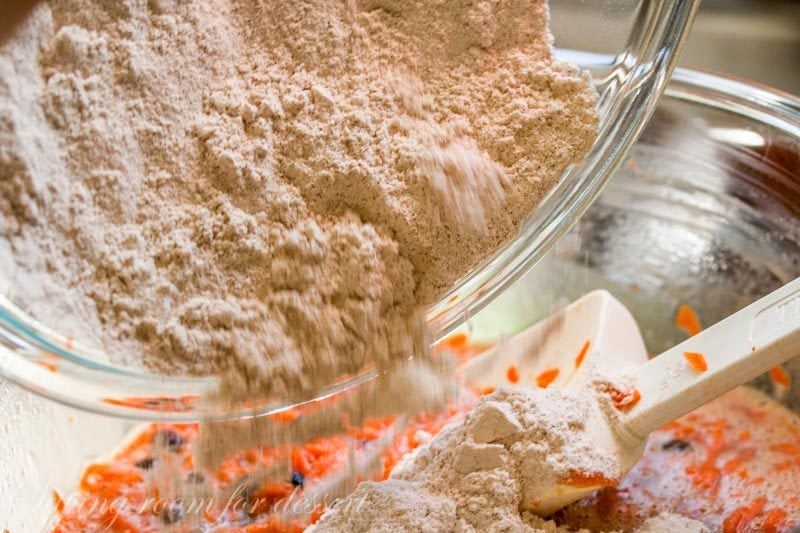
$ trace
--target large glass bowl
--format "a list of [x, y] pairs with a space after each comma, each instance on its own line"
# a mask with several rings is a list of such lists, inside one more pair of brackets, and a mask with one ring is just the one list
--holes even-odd
[[[536, 263], [588, 208], [627, 153], [648, 120], [672, 70], [700, 0], [668, 1], [601, 1], [555, 0], [551, 1], [552, 25], [560, 56], [590, 70], [599, 93], [600, 135], [584, 161], [568, 170], [536, 211], [527, 219], [518, 235], [482, 266], [467, 274], [428, 314], [436, 338], [451, 332], [500, 294]], [[0, 374], [15, 383], [53, 400], [91, 411], [141, 419], [186, 421], [197, 420], [201, 411], [198, 399], [213, 385], [214, 379], [166, 378], [111, 365], [39, 323], [22, 311], [24, 302], [14, 302], [2, 295], [7, 292], [0, 278]], [[211, 416], [244, 417], [289, 407], [277, 400]], [[371, 377], [363, 374], [329, 389], [324, 395], [357, 385]]]
[[[800, 274], [800, 100], [739, 81], [708, 74], [677, 70], [652, 119], [626, 161], [579, 223], [519, 282], [466, 324], [475, 340], [490, 340], [509, 335], [540, 319], [562, 304], [598, 287], [608, 289], [634, 312], [650, 352], [657, 353], [685, 338], [686, 334], [674, 325], [675, 312], [680, 303], [694, 306], [705, 326], [713, 323]], [[0, 444], [0, 524], [12, 531], [39, 531], [53, 512], [51, 490], [70, 495], [85, 463], [108, 453], [138, 425], [133, 421], [64, 406], [0, 380], [0, 417], [3, 421]], [[796, 412], [800, 412], [800, 387], [793, 386], [784, 401]], [[786, 365], [794, 383], [800, 383], [800, 358]], [[5, 350], [2, 365], [12, 364], [20, 356]]]

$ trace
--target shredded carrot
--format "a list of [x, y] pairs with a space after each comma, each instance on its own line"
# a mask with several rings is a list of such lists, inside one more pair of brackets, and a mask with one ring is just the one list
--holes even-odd
[[780, 443], [770, 447], [771, 450], [776, 452], [788, 455], [794, 455], [800, 457], [800, 445], [795, 444], [791, 443]]
[[706, 424], [708, 432], [709, 441], [707, 444], [707, 450], [705, 459], [699, 463], [690, 464], [685, 471], [689, 474], [694, 485], [715, 494], [718, 491], [722, 473], [720, 469], [716, 466], [717, 460], [723, 452], [725, 446], [724, 433], [725, 425], [724, 421], [714, 421]]
[[675, 320], [675, 324], [680, 328], [687, 332], [691, 336], [698, 333], [703, 329], [696, 313], [693, 308], [685, 304], [681, 304], [678, 309]]
[[137, 533], [141, 530], [136, 527], [120, 512], [112, 506], [109, 506], [101, 518], [101, 525], [105, 527], [106, 530], [121, 533]]
[[56, 364], [52, 363], [42, 360], [36, 360], [35, 363], [45, 368], [51, 372], [57, 372], [58, 368]]
[[321, 517], [324, 514], [325, 508], [324, 506], [320, 504], [315, 507], [312, 511], [310, 517], [310, 523], [313, 524], [317, 522]]
[[685, 352], [684, 357], [691, 368], [695, 371], [699, 373], [704, 372], [708, 370], [708, 365], [705, 357], [702, 353], [694, 352]]
[[754, 500], [751, 504], [737, 508], [726, 517], [723, 522], [723, 533], [742, 533], [746, 531], [755, 531], [750, 527], [756, 517], [761, 514], [766, 503], [766, 498], [761, 497]]
[[103, 398], [102, 402], [112, 405], [135, 408], [156, 410], [168, 412], [185, 412], [189, 410], [199, 402], [199, 396], [193, 395], [187, 395], [175, 397], [138, 397], [116, 398]]
[[507, 371], [507, 377], [508, 381], [512, 383], [516, 383], [518, 382], [520, 377], [519, 374], [517, 367], [514, 365], [509, 366], [509, 367]]
[[598, 472], [593, 472], [589, 473], [580, 471], [572, 471], [567, 479], [561, 482], [567, 485], [580, 488], [595, 487], [603, 487], [616, 485], [619, 481], [618, 479], [611, 479]]
[[754, 449], [749, 449], [742, 452], [735, 457], [725, 462], [722, 468], [722, 472], [726, 474], [730, 474], [738, 470], [741, 465], [752, 458], [755, 453]]
[[558, 376], [561, 371], [557, 368], [552, 368], [542, 372], [537, 376], [536, 380], [538, 387], [543, 388], [547, 388]]
[[586, 356], [588, 352], [590, 345], [590, 340], [587, 340], [582, 347], [579, 353], [575, 359], [575, 366], [576, 368], [580, 367]]
[[274, 413], [272, 416], [275, 420], [282, 423], [289, 424], [297, 420], [300, 416], [300, 412], [294, 409], [290, 409]]
[[115, 465], [101, 464], [91, 464], [86, 470], [80, 482], [81, 489], [91, 492], [95, 492], [104, 488], [108, 488], [114, 484], [134, 484], [140, 482], [142, 478], [141, 474]]
[[616, 408], [624, 411], [633, 408], [641, 399], [641, 392], [636, 388], [623, 391], [609, 384], [607, 384], [604, 391], [609, 394]]
[[683, 422], [673, 421], [663, 426], [661, 430], [671, 431], [674, 437], [678, 439], [684, 439], [691, 436], [695, 433], [695, 428], [692, 426]]
[[770, 370], [769, 375], [772, 381], [777, 385], [784, 387], [790, 387], [790, 376], [783, 366], [780, 365], [775, 367]]
[[465, 332], [460, 332], [452, 335], [448, 337], [442, 342], [447, 346], [454, 349], [464, 349], [468, 344], [468, 336]]
[[55, 490], [53, 490], [52, 493], [53, 502], [57, 512], [59, 515], [63, 513], [65, 504], [59, 493]]
[[750, 419], [756, 421], [760, 421], [766, 418], [767, 414], [765, 411], [753, 408], [749, 406], [743, 405], [737, 405], [733, 407], [736, 411], [740, 412], [746, 416]]
[[491, 386], [486, 386], [488, 387], [484, 387], [478, 391], [480, 395], [487, 395], [491, 394], [496, 391], [495, 387]]
[[641, 392], [635, 388], [630, 391], [630, 393], [625, 402], [620, 407], [624, 409], [629, 409], [635, 406], [641, 399]]
[[321, 456], [316, 454], [315, 454], [306, 448], [301, 448], [299, 447], [292, 450], [291, 455], [291, 463], [293, 471], [297, 471], [306, 476], [311, 472], [311, 464], [315, 458]]
[[778, 509], [773, 509], [765, 513], [762, 526], [764, 533], [776, 533], [782, 529], [781, 526], [787, 516], [786, 510]]

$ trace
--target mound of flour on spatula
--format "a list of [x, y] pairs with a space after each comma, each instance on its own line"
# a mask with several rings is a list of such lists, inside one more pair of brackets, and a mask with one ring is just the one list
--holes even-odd
[[[605, 412], [596, 394], [588, 390], [580, 392], [516, 387], [504, 387], [483, 398], [462, 422], [446, 427], [428, 444], [419, 448], [395, 468], [389, 482], [363, 482], [355, 492], [325, 513], [313, 531], [344, 531], [407, 530], [406, 525], [428, 520], [425, 531], [533, 531], [550, 528], [555, 531], [555, 525], [526, 512], [526, 502], [536, 501], [548, 488], [577, 474], [599, 475], [607, 479], [619, 479], [623, 471], [614, 456], [597, 448], [589, 433], [591, 425], [606, 423]], [[383, 502], [381, 506], [372, 507], [371, 502]]]
[[117, 363], [167, 374], [223, 375], [231, 396], [278, 395], [285, 399], [300, 398], [368, 365], [384, 368], [426, 350], [423, 310], [515, 233], [524, 217], [533, 211], [567, 166], [580, 160], [592, 145], [597, 130], [596, 95], [586, 74], [553, 58], [545, 0], [512, 0], [445, 2], [382, 0], [169, 0], [133, 1], [59, 0], [40, 6], [19, 34], [0, 50], [0, 269], [11, 297], [42, 321], [84, 345], [99, 348]]
[[[418, 448], [399, 463], [385, 482], [362, 482], [354, 492], [328, 509], [318, 522], [306, 530], [310, 533], [337, 532], [407, 531], [468, 532], [501, 531], [537, 533], [574, 531], [528, 512], [530, 505], [556, 484], [577, 476], [599, 476], [608, 480], [618, 480], [623, 473], [619, 458], [613, 453], [598, 446], [592, 438], [592, 427], [607, 423], [617, 412], [601, 387], [590, 386], [579, 390], [533, 389], [512, 386], [501, 388], [482, 399], [463, 421], [443, 428], [429, 443]], [[702, 524], [690, 520], [665, 515], [646, 524], [647, 533], [671, 533], [670, 529], [659, 529], [663, 523], [675, 523], [678, 518], [704, 532]]]

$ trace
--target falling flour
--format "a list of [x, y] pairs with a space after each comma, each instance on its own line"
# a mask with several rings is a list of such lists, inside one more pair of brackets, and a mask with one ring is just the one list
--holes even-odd
[[584, 157], [597, 133], [596, 95], [587, 74], [553, 59], [545, 0], [406, 1], [394, 0], [205, 0], [51, 0], [38, 8], [0, 53], [0, 268], [7, 293], [38, 319], [120, 364], [172, 375], [222, 375], [231, 396], [272, 395], [296, 399], [368, 365], [384, 368], [426, 350], [423, 310], [512, 236], [568, 166]]

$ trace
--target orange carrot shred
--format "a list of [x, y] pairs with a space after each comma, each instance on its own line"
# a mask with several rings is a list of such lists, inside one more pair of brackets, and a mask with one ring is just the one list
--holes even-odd
[[513, 383], [517, 383], [519, 380], [519, 374], [518, 370], [515, 365], [510, 365], [507, 371], [507, 378], [509, 382]]
[[779, 365], [770, 370], [769, 375], [772, 381], [776, 384], [783, 387], [790, 387], [790, 377], [788, 373], [783, 366]]
[[618, 483], [618, 479], [611, 479], [598, 472], [589, 473], [580, 471], [572, 471], [567, 479], [562, 482], [565, 484], [571, 486], [580, 488], [612, 486]]
[[293, 409], [288, 409], [290, 410], [280, 411], [271, 416], [277, 421], [282, 423], [289, 424], [297, 420], [300, 416], [300, 412]]
[[750, 530], [749, 527], [754, 519], [761, 514], [766, 503], [766, 499], [762, 497], [757, 499], [750, 504], [736, 509], [725, 518], [723, 522], [723, 533], [737, 533]]
[[468, 343], [468, 336], [465, 332], [460, 332], [452, 335], [446, 338], [443, 342], [445, 344], [449, 347], [455, 349], [462, 349], [466, 347]]
[[582, 363], [586, 356], [590, 346], [590, 342], [588, 339], [584, 344], [579, 353], [575, 359], [575, 367], [578, 368]]
[[794, 462], [792, 461], [782, 461], [784, 462], [777, 463], [773, 465], [773, 469], [778, 472], [780, 472], [788, 470], [794, 466]]
[[54, 363], [50, 363], [46, 361], [40, 360], [36, 360], [35, 363], [45, 368], [51, 372], [55, 372], [54, 373], [58, 371], [58, 367]]
[[65, 504], [62, 498], [59, 493], [55, 490], [53, 490], [52, 493], [53, 502], [57, 512], [59, 515], [63, 514], [64, 508], [65, 508]]
[[537, 385], [541, 388], [547, 388], [558, 376], [561, 371], [557, 368], [553, 368], [544, 371], [538, 375], [536, 379]]
[[634, 406], [641, 400], [641, 392], [636, 388], [624, 391], [617, 388], [610, 384], [607, 384], [605, 390], [611, 397], [613, 403], [616, 408], [625, 411], [632, 408]]
[[771, 446], [770, 449], [775, 452], [790, 455], [795, 455], [800, 457], [800, 445], [795, 444], [791, 443], [780, 443]]
[[702, 328], [697, 315], [693, 308], [683, 303], [679, 308], [675, 320], [675, 324], [680, 328], [687, 332], [691, 336], [700, 332]]
[[638, 389], [634, 388], [628, 396], [627, 400], [622, 407], [625, 409], [629, 409], [636, 405], [641, 399], [641, 394]]
[[787, 512], [781, 509], [773, 509], [765, 513], [762, 526], [764, 533], [776, 533], [781, 530], [782, 522], [787, 518]]
[[708, 365], [705, 357], [703, 354], [696, 352], [685, 352], [684, 357], [692, 369], [697, 372], [700, 373], [704, 372], [708, 370]]

